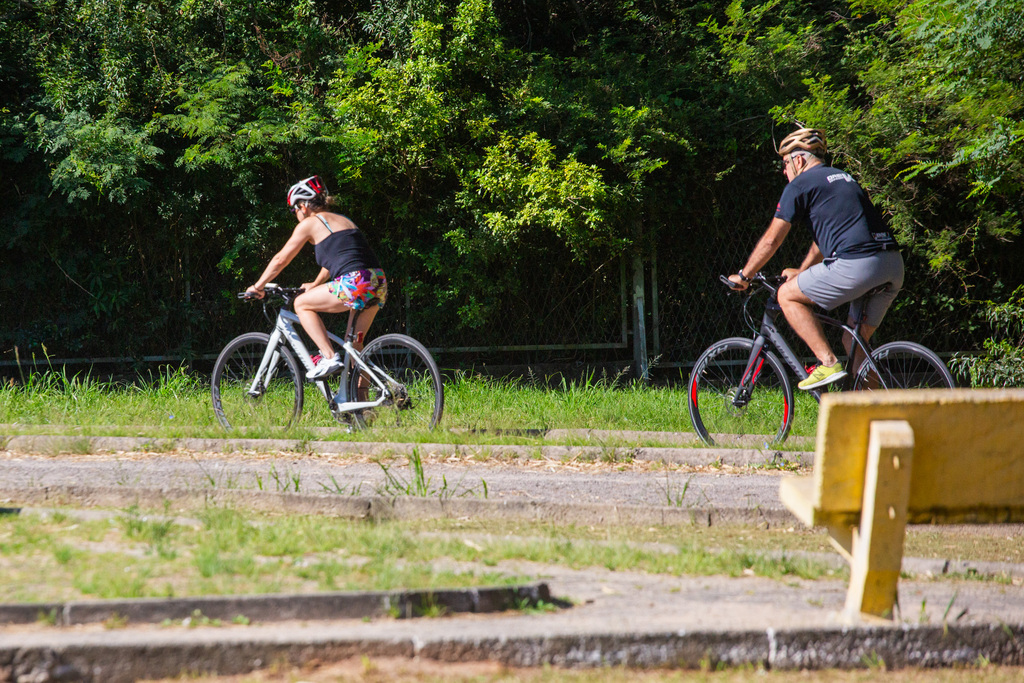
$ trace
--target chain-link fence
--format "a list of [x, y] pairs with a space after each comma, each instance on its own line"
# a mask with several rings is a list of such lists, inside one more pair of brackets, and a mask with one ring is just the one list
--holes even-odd
[[[649, 260], [650, 288], [657, 301], [655, 327], [648, 339], [656, 367], [689, 367], [705, 348], [719, 339], [730, 336], [752, 336], [750, 325], [743, 317], [743, 297], [732, 294], [719, 280], [719, 275], [735, 273], [741, 267], [771, 219], [771, 208], [739, 204], [719, 215], [714, 224], [677, 230], [671, 235], [658, 235], [656, 257]], [[873, 340], [876, 345], [897, 338], [919, 342], [947, 357], [955, 353], [977, 352], [992, 331], [982, 318], [980, 307], [967, 304], [960, 298], [938, 290], [926, 264], [903, 250], [908, 271], [903, 290]], [[798, 229], [791, 234], [765, 270], [769, 273], [779, 273], [785, 267], [795, 267], [801, 262], [810, 243], [808, 235]], [[799, 354], [803, 350], [809, 362], [815, 362], [806, 347], [784, 324], [782, 330]], [[826, 330], [834, 349], [841, 349], [837, 331]], [[845, 318], [846, 310], [845, 306], [834, 312], [835, 317]], [[757, 309], [757, 318], [752, 324], [759, 324], [761, 309]]]
[[[696, 192], [707, 205], [695, 207], [693, 214], [712, 217], [700, 225], [645, 226], [637, 246], [642, 258], [622, 257], [603, 262], [580, 262], [561, 255], [522, 274], [523, 289], [508, 292], [500, 307], [505, 314], [491, 324], [471, 332], [445, 332], [445, 322], [404, 324], [454, 366], [482, 357], [499, 358], [506, 364], [561, 360], [637, 362], [637, 346], [641, 344], [653, 368], [687, 368], [710, 343], [727, 336], [749, 336], [750, 330], [743, 318], [742, 299], [730, 293], [717, 277], [740, 268], [771, 219], [773, 207], [764, 200], [778, 192], [781, 184], [769, 177], [752, 182], [750, 191], [736, 197], [730, 185]], [[937, 284], [926, 263], [904, 250], [908, 273], [904, 288], [875, 338], [876, 343], [897, 339], [917, 341], [945, 355], [976, 352], [993, 330], [983, 321], [980, 307], [966, 302], [954, 284]], [[806, 231], [795, 229], [766, 269], [774, 273], [801, 262], [811, 241]], [[1007, 280], [1024, 274], [1020, 265], [1002, 264]], [[642, 340], [637, 334], [636, 307], [643, 308]], [[397, 306], [389, 318], [392, 326], [403, 320]], [[793, 334], [783, 329], [797, 350], [805, 348]], [[530, 279], [529, 273], [546, 272], [549, 279]], [[644, 283], [641, 292], [633, 288], [638, 276]], [[838, 337], [830, 341], [840, 349]], [[836, 314], [845, 317], [845, 307]]]
[[[645, 355], [653, 368], [687, 368], [707, 346], [720, 338], [750, 334], [742, 315], [741, 298], [731, 294], [717, 277], [739, 269], [771, 219], [772, 207], [764, 204], [781, 186], [770, 177], [739, 197], [730, 191], [736, 184], [692, 192], [692, 215], [707, 216], [701, 224], [669, 225], [638, 219], [641, 229], [633, 254], [611, 256], [598, 251], [592, 256], [580, 256], [558, 247], [537, 247], [519, 262], [494, 265], [494, 287], [485, 295], [441, 301], [436, 292], [444, 288], [393, 269], [389, 270], [389, 300], [376, 319], [372, 333], [403, 332], [413, 335], [434, 351], [443, 366], [560, 364], [576, 366], [611, 362], [637, 366]], [[961, 291], [944, 291], [929, 274], [928, 265], [905, 252], [908, 272], [904, 289], [876, 337], [877, 343], [902, 338], [922, 343], [943, 355], [977, 351], [992, 331], [982, 319], [979, 306], [965, 303]], [[199, 325], [222, 335], [222, 342], [205, 342], [190, 355], [148, 356], [141, 359], [113, 358], [49, 359], [56, 367], [71, 360], [83, 364], [188, 361], [208, 365], [223, 343], [240, 332], [271, 329], [258, 304], [224, 301], [227, 295], [206, 301]], [[805, 230], [796, 229], [766, 269], [775, 272], [801, 261], [810, 242]], [[1024, 278], [1024, 267], [1019, 260], [992, 266], [1007, 283]], [[336, 333], [344, 332], [345, 316], [328, 316], [328, 326]], [[805, 347], [790, 334], [795, 350]]]

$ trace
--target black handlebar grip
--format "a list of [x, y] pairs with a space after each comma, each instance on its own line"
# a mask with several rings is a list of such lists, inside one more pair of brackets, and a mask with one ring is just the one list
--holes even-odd
[[726, 276], [721, 274], [719, 277], [721, 281], [733, 291], [742, 291], [742, 288], [736, 283], [735, 283]]

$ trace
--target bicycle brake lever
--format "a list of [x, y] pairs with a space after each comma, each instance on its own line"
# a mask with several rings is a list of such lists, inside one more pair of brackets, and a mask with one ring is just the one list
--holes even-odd
[[737, 292], [745, 291], [743, 290], [745, 289], [740, 287], [724, 275], [720, 275], [719, 277], [722, 282], [729, 287], [732, 291]]

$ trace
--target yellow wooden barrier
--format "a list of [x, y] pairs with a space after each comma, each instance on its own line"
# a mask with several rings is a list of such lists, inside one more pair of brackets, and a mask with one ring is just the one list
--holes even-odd
[[807, 526], [827, 526], [833, 544], [851, 564], [851, 580], [846, 603], [846, 614], [851, 617], [861, 614], [893, 618], [906, 523], [1003, 523], [1024, 521], [1024, 390], [979, 390], [961, 389], [839, 393], [825, 394], [820, 405], [815, 462], [812, 476], [784, 478], [779, 489], [782, 502]]

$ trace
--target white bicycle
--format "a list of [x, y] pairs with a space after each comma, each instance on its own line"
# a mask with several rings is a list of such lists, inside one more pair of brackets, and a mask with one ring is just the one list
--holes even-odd
[[[341, 373], [317, 380], [306, 380], [306, 372], [313, 369], [314, 361], [297, 331], [301, 324], [296, 314], [288, 308], [303, 288], [286, 288], [270, 283], [262, 300], [266, 317], [275, 325], [272, 333], [252, 332], [240, 335], [226, 345], [216, 361], [212, 376], [212, 402], [218, 420], [225, 429], [244, 427], [289, 427], [299, 420], [303, 408], [305, 383], [313, 383], [324, 398], [332, 417], [350, 429], [373, 428], [433, 429], [441, 419], [444, 401], [443, 386], [437, 365], [428, 350], [412, 337], [400, 334], [386, 334], [372, 340], [359, 352], [353, 345], [355, 324], [360, 312], [351, 310], [344, 339], [329, 333], [329, 338], [344, 352], [344, 365]], [[271, 319], [270, 311], [277, 307], [276, 321]], [[255, 298], [240, 292], [239, 298], [250, 300]], [[376, 305], [374, 298], [366, 306]]]

